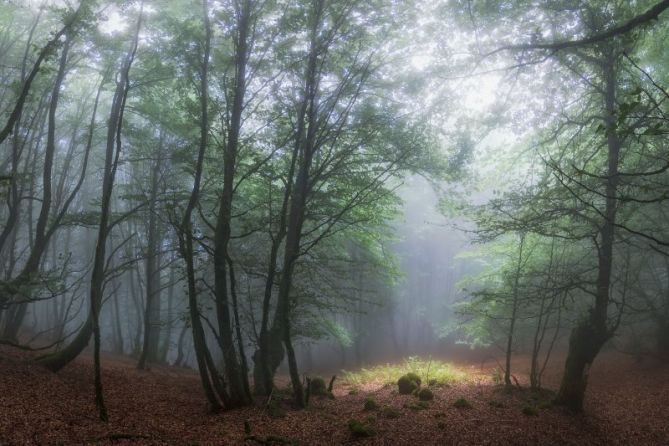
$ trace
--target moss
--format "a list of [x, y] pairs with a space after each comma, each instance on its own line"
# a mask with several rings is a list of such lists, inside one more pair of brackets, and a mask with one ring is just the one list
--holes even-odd
[[419, 386], [420, 386], [422, 382], [420, 377], [416, 373], [412, 372], [410, 372], [405, 375], [408, 379], [409, 379], [413, 381]]
[[351, 395], [357, 395], [359, 392], [359, 390], [355, 388], [354, 388], [350, 390], [349, 390], [348, 394]]
[[439, 418], [444, 418], [446, 417], [446, 413], [444, 412], [435, 412], [433, 416], [438, 419]]
[[319, 377], [313, 377], [310, 381], [310, 389], [311, 395], [318, 396], [327, 396], [327, 389], [326, 384], [323, 378]]
[[459, 409], [468, 409], [472, 408], [472, 406], [470, 402], [464, 398], [458, 398], [453, 404], [453, 406]]
[[522, 413], [527, 416], [538, 416], [539, 413], [537, 408], [533, 406], [524, 406], [522, 409]]
[[399, 394], [406, 395], [411, 394], [415, 391], [420, 387], [420, 380], [417, 381], [411, 378], [410, 373], [399, 378], [397, 382]]
[[367, 423], [354, 419], [350, 419], [348, 422], [348, 428], [354, 438], [362, 438], [374, 436], [377, 433], [374, 427]]
[[413, 410], [424, 410], [429, 408], [429, 403], [425, 401], [419, 401], [414, 403], [408, 404], [404, 404], [404, 407]]
[[427, 388], [423, 388], [418, 391], [417, 396], [421, 401], [430, 401], [434, 399], [434, 395], [432, 391]]
[[391, 407], [385, 407], [380, 411], [380, 415], [385, 418], [390, 419], [395, 419], [399, 418], [401, 414], [398, 410]]
[[364, 410], [367, 411], [371, 411], [375, 410], [379, 408], [379, 407], [378, 403], [372, 398], [370, 397], [365, 400], [364, 405]]

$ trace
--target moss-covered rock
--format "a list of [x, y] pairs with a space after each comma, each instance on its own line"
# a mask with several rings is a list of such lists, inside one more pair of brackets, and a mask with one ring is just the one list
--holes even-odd
[[426, 388], [421, 388], [417, 393], [417, 397], [422, 401], [430, 401], [434, 399], [434, 395], [432, 391], [430, 389]]
[[428, 409], [430, 407], [428, 402], [426, 401], [419, 401], [417, 402], [408, 404], [404, 404], [404, 407], [415, 411], [424, 410]]
[[421, 378], [415, 373], [414, 372], [410, 372], [405, 375], [405, 376], [416, 383], [419, 387], [422, 383]]
[[453, 406], [459, 409], [468, 409], [472, 408], [472, 406], [470, 402], [464, 398], [458, 398], [453, 404]]
[[367, 411], [371, 411], [375, 410], [379, 408], [379, 407], [378, 403], [372, 398], [370, 397], [365, 400], [364, 405], [364, 410]]
[[385, 407], [380, 411], [380, 415], [385, 418], [390, 419], [396, 419], [400, 417], [401, 413], [397, 409], [390, 407]]
[[374, 427], [369, 424], [356, 419], [350, 419], [348, 422], [348, 428], [354, 438], [361, 438], [370, 437], [376, 434]]
[[399, 393], [403, 395], [407, 395], [411, 394], [415, 391], [420, 387], [420, 380], [413, 379], [415, 375], [411, 376], [413, 374], [406, 374], [399, 378], [397, 384]]

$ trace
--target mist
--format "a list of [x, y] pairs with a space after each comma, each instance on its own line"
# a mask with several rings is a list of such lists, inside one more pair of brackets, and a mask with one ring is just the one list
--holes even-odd
[[201, 0], [26, 0], [0, 2], [0, 444], [384, 444], [669, 444], [669, 420], [662, 409], [669, 391], [669, 236], [666, 223], [669, 184], [667, 18], [668, 1], [587, 1]]

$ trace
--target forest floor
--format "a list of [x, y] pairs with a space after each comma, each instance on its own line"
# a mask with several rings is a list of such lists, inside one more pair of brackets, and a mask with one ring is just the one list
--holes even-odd
[[[543, 403], [527, 391], [518, 389], [508, 394], [493, 383], [492, 372], [497, 364], [452, 360], [468, 379], [434, 389], [435, 399], [422, 408], [415, 397], [398, 395], [395, 387], [372, 382], [353, 388], [339, 380], [334, 383], [335, 399], [313, 399], [308, 410], [297, 411], [284, 401], [285, 413], [272, 413], [262, 406], [215, 414], [207, 414], [197, 374], [193, 370], [170, 367], [156, 367], [149, 371], [138, 371], [130, 359], [105, 356], [103, 376], [110, 422], [98, 422], [93, 402], [92, 367], [90, 358], [82, 357], [56, 375], [30, 363], [31, 354], [0, 346], [0, 445], [103, 444], [182, 445], [228, 445], [291, 444], [310, 445], [346, 444], [381, 445], [669, 445], [669, 368], [650, 361], [636, 363], [632, 358], [613, 353], [603, 354], [592, 368], [584, 415], [574, 415]], [[347, 424], [353, 418], [369, 424], [377, 434], [368, 438], [354, 439]], [[561, 370], [558, 361], [547, 369], [546, 386], [555, 387]], [[516, 358], [517, 378], [524, 387], [528, 379], [520, 372], [527, 369], [526, 358]], [[381, 408], [369, 411], [363, 409], [365, 400], [372, 396]], [[456, 408], [454, 402], [463, 397], [472, 405], [468, 408]], [[245, 432], [245, 420], [252, 431], [250, 435]]]

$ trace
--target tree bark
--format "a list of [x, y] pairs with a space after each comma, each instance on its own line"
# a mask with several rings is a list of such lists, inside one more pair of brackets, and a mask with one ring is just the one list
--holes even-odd
[[156, 210], [156, 205], [163, 152], [164, 137], [161, 129], [158, 144], [157, 158], [153, 166], [151, 177], [151, 187], [149, 199], [148, 232], [147, 250], [145, 267], [146, 297], [144, 317], [144, 335], [142, 349], [137, 367], [141, 369], [148, 369], [150, 363], [156, 362], [158, 353], [158, 344], [160, 337], [160, 274], [159, 269], [160, 257], [159, 253], [161, 236], [159, 231]]
[[511, 359], [513, 347], [513, 339], [515, 330], [515, 326], [517, 318], [519, 294], [519, 284], [522, 265], [522, 260], [525, 237], [524, 232], [520, 237], [518, 256], [514, 279], [512, 294], [512, 311], [507, 339], [505, 362], [505, 369], [504, 378], [505, 386], [508, 388], [512, 386], [511, 377]]
[[[42, 197], [40, 211], [35, 230], [35, 239], [28, 258], [21, 272], [13, 282], [20, 287], [29, 284], [34, 279], [34, 275], [38, 272], [43, 255], [47, 248], [51, 233], [46, 231], [51, 211], [52, 199], [52, 175], [56, 146], [56, 113], [60, 96], [60, 90], [65, 77], [69, 50], [72, 37], [66, 34], [59, 63], [57, 75], [53, 86], [48, 114], [47, 139], [44, 156], [44, 163], [42, 173]], [[13, 318], [5, 327], [3, 335], [5, 339], [14, 340], [23, 321], [28, 304], [23, 303], [18, 306]]]
[[215, 295], [219, 334], [226, 375], [229, 387], [231, 408], [249, 404], [251, 400], [247, 391], [248, 387], [247, 377], [244, 373], [235, 347], [233, 325], [230, 310], [232, 303], [230, 298], [227, 267], [229, 256], [229, 246], [231, 235], [231, 225], [235, 175], [247, 81], [246, 71], [250, 49], [250, 36], [252, 0], [244, 0], [236, 13], [237, 19], [235, 35], [235, 75], [232, 90], [232, 105], [228, 124], [224, 150], [223, 188], [220, 201], [214, 243]]
[[589, 369], [601, 348], [612, 335], [607, 322], [610, 294], [615, 228], [618, 203], [617, 197], [619, 178], [618, 170], [620, 151], [622, 143], [617, 128], [616, 111], [618, 56], [614, 47], [609, 47], [602, 63], [605, 93], [604, 98], [605, 123], [607, 139], [607, 176], [605, 182], [605, 208], [603, 214], [604, 218], [599, 231], [598, 270], [596, 285], [595, 305], [590, 309], [588, 317], [572, 330], [565, 370], [556, 402], [575, 411], [582, 411]]
[[209, 88], [208, 77], [212, 32], [209, 17], [208, 0], [203, 0], [202, 3], [205, 34], [204, 49], [200, 68], [200, 135], [193, 187], [180, 224], [177, 230], [180, 252], [186, 266], [189, 312], [195, 353], [202, 386], [211, 411], [217, 412], [224, 408], [218, 398], [222, 398], [224, 404], [228, 398], [225, 389], [214, 388], [217, 373], [216, 369], [210, 369], [211, 362], [201, 321], [197, 297], [196, 279], [194, 262], [192, 214], [199, 199], [200, 187], [202, 176], [204, 159], [208, 143], [209, 121]]

